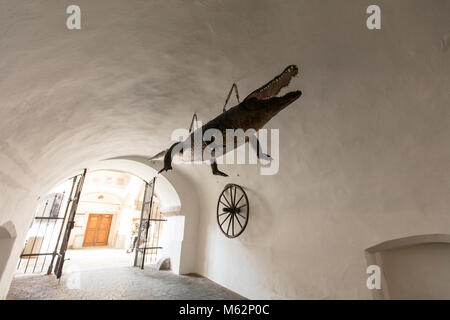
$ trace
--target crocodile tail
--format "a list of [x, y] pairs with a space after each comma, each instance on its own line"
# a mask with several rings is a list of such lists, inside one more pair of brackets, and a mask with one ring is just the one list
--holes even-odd
[[[164, 168], [159, 171], [158, 173], [160, 173], [164, 171], [168, 171], [172, 169], [172, 162], [174, 154], [173, 149], [183, 142], [176, 142], [178, 143], [174, 143], [166, 152], [164, 158]], [[182, 149], [178, 151], [181, 152], [182, 150]]]

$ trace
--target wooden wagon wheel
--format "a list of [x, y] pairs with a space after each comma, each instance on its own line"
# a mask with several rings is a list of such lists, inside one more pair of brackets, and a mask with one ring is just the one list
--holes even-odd
[[217, 222], [222, 232], [229, 238], [234, 238], [239, 236], [245, 229], [247, 225], [249, 217], [249, 204], [247, 196], [245, 192], [241, 186], [234, 184], [227, 184], [219, 197], [217, 207]]

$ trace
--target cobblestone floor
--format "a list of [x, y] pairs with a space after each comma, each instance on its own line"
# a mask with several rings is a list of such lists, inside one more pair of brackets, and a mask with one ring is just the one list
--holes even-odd
[[[177, 299], [199, 300], [206, 299], [242, 299], [244, 298], [230, 291], [203, 277], [180, 275], [176, 275], [169, 271], [158, 271], [151, 267], [147, 267], [143, 270], [128, 265], [128, 258], [108, 252], [109, 256], [103, 257], [103, 262], [107, 267], [98, 266], [98, 261], [102, 260], [99, 250], [82, 251], [86, 252], [75, 252], [77, 259], [69, 260], [60, 281], [53, 276], [41, 275], [17, 275], [13, 281], [7, 299], [43, 299], [47, 300], [58, 299], [93, 299], [97, 300], [110, 299], [138, 299], [142, 300]], [[90, 260], [93, 263], [85, 262], [89, 260], [80, 260], [82, 256], [88, 257], [95, 256], [97, 260]], [[115, 259], [116, 264], [110, 263], [111, 259]]]

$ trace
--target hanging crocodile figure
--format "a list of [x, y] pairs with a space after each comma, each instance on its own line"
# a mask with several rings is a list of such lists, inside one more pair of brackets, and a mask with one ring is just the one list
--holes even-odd
[[[238, 102], [239, 100], [236, 84], [233, 84], [224, 107], [223, 113], [191, 133], [184, 141], [175, 143], [167, 150], [161, 152], [149, 159], [149, 161], [165, 154], [164, 159], [164, 168], [158, 172], [168, 171], [172, 169], [172, 160], [175, 154], [183, 152], [190, 149], [192, 158], [201, 158], [203, 161], [203, 152], [213, 141], [207, 141], [201, 140], [201, 146], [195, 147], [196, 140], [194, 136], [200, 135], [201, 138], [208, 129], [215, 129], [221, 131], [223, 138], [222, 147], [228, 151], [226, 147], [226, 130], [230, 129], [247, 131], [249, 129], [259, 130], [273, 117], [300, 97], [302, 92], [298, 90], [288, 93], [281, 97], [276, 96], [282, 88], [287, 87], [292, 78], [298, 74], [298, 68], [294, 65], [289, 65], [282, 73], [266, 84], [251, 93], [241, 102], [237, 105], [227, 110], [224, 110], [233, 89], [235, 89]], [[250, 141], [255, 149], [259, 159], [272, 160], [270, 156], [262, 152], [260, 144], [257, 138], [253, 139], [245, 138], [245, 142]], [[214, 153], [210, 159], [212, 171], [213, 175], [229, 176], [218, 169]], [[239, 146], [237, 139], [234, 142], [234, 149]], [[194, 154], [195, 150], [202, 151], [201, 155]], [[218, 142], [214, 141], [216, 146]]]

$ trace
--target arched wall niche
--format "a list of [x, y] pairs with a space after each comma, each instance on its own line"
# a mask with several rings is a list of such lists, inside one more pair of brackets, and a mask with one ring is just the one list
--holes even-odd
[[11, 221], [8, 221], [0, 226], [0, 239], [11, 239], [16, 237], [16, 231], [14, 225]]
[[382, 251], [395, 249], [405, 247], [421, 244], [432, 243], [450, 243], [450, 234], [427, 234], [423, 235], [418, 235], [389, 240], [376, 245], [366, 249], [367, 253], [374, 253]]
[[0, 226], [0, 257], [3, 257], [0, 260], [0, 281], [2, 278], [3, 272], [9, 259], [14, 243], [16, 239], [16, 232], [14, 224], [10, 220]]
[[365, 250], [366, 260], [368, 265], [376, 265], [380, 267], [381, 273], [381, 289], [372, 289], [372, 297], [377, 300], [402, 299], [450, 299], [450, 291], [445, 284], [450, 281], [450, 234], [425, 234], [405, 237], [389, 240], [370, 247]]

